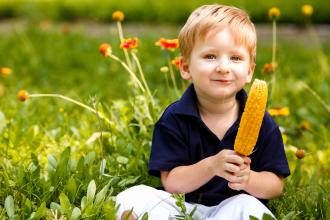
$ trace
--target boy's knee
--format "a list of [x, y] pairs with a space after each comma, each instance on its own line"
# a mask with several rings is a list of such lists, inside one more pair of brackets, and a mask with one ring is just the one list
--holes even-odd
[[263, 207], [263, 203], [262, 203], [256, 198], [250, 195], [246, 194], [239, 194], [238, 196], [237, 194], [236, 201], [239, 202], [241, 204], [247, 204], [251, 206], [262, 205]]
[[122, 192], [117, 195], [117, 200], [119, 197], [119, 199], [123, 197], [126, 198], [138, 198], [142, 196], [150, 193], [150, 191], [154, 188], [144, 185], [136, 185], [138, 186], [134, 186], [130, 188], [129, 188]]

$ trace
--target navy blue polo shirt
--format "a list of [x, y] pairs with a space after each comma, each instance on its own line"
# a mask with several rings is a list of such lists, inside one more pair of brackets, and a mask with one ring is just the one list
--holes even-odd
[[[233, 149], [235, 138], [237, 134], [239, 123], [247, 98], [247, 94], [243, 89], [237, 93], [236, 98], [239, 102], [240, 106], [240, 113], [238, 119], [227, 131], [221, 141], [205, 124], [200, 116], [197, 106], [197, 98], [193, 85], [190, 85], [180, 99], [169, 106], [155, 125], [154, 130], [149, 165], [149, 174], [160, 177], [160, 171], [169, 171], [178, 166], [192, 165], [203, 159], [216, 154], [224, 149]], [[253, 152], [250, 156], [251, 160], [251, 170], [258, 171], [269, 171], [284, 177], [290, 175], [290, 171], [285, 153], [281, 134], [277, 125], [266, 111], [262, 124], [257, 142]], [[191, 193], [186, 194], [186, 201], [189, 202], [202, 204], [208, 206], [213, 206], [234, 195], [242, 193], [242, 191], [231, 190], [228, 186], [228, 181], [221, 177], [215, 176], [207, 183]], [[266, 204], [268, 200], [260, 200]]]

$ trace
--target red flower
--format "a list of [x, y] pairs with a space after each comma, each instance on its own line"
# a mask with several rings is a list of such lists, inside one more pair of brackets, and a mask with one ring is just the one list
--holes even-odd
[[276, 63], [272, 64], [274, 63], [267, 63], [265, 64], [264, 65], [262, 71], [262, 73], [269, 73], [274, 72], [277, 67], [277, 64]]
[[104, 43], [100, 45], [99, 50], [104, 56], [109, 56], [111, 53], [112, 52], [111, 47], [109, 44], [105, 43]]
[[133, 49], [137, 47], [138, 45], [138, 38], [136, 37], [132, 38], [134, 39], [128, 38], [123, 40], [120, 46], [120, 48], [131, 49]]
[[177, 67], [179, 70], [179, 68], [181, 64], [181, 59], [180, 58], [176, 58], [172, 60], [171, 63]]
[[157, 46], [159, 46], [163, 48], [161, 49], [173, 50], [178, 48], [179, 46], [179, 44], [178, 39], [169, 39], [161, 38], [154, 44]]

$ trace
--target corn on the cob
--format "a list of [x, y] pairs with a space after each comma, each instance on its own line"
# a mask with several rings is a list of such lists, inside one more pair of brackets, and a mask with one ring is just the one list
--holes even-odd
[[251, 154], [256, 143], [258, 138], [259, 132], [261, 126], [265, 111], [267, 102], [268, 90], [266, 82], [262, 80], [255, 79], [250, 90], [248, 97], [240, 123], [240, 124], [234, 145], [234, 150], [240, 154], [247, 156]]

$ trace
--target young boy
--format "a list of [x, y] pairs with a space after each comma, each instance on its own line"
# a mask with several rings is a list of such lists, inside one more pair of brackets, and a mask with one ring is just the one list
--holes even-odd
[[238, 8], [220, 5], [206, 5], [197, 9], [191, 14], [179, 35], [179, 44], [182, 57], [180, 71], [183, 79], [190, 80], [191, 84], [180, 99], [169, 106], [156, 124], [154, 130], [149, 166], [149, 173], [160, 177], [165, 191], [159, 190], [143, 185], [133, 187], [117, 195], [117, 202], [120, 206], [119, 216], [124, 217], [133, 208], [130, 219], [137, 219], [147, 211], [150, 219], [173, 219], [180, 213], [170, 193], [184, 193], [188, 212], [196, 206], [197, 210], [193, 219], [249, 219], [250, 215], [261, 218], [264, 213], [272, 214], [265, 205], [269, 199], [279, 196], [283, 189], [283, 178], [289, 175], [290, 173], [279, 128], [266, 112], [254, 151], [248, 158], [233, 152], [234, 141], [238, 131], [239, 123], [247, 97], [246, 93], [243, 89], [244, 85], [251, 81], [255, 67], [256, 45], [256, 32], [253, 24], [246, 13]]

